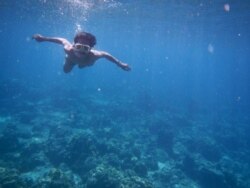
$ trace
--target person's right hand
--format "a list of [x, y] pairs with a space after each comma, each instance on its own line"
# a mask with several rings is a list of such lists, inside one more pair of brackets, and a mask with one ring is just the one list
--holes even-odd
[[121, 63], [121, 68], [126, 71], [131, 71], [131, 69], [128, 64], [124, 63]]
[[44, 37], [42, 35], [38, 34], [34, 34], [32, 37], [33, 40], [34, 38], [37, 42], [41, 42], [44, 41]]

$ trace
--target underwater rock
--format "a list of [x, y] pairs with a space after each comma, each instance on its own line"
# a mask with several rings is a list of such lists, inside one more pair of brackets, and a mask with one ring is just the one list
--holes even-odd
[[90, 171], [88, 177], [86, 185], [86, 188], [135, 188], [153, 188], [153, 185], [148, 181], [144, 179], [137, 176], [131, 176], [123, 174], [122, 172], [115, 169], [111, 167], [102, 165], [99, 165], [98, 167], [93, 170]]
[[136, 157], [139, 159], [141, 158], [142, 153], [141, 149], [142, 151], [142, 146], [136, 146], [131, 148], [131, 153]]
[[[74, 134], [69, 141], [66, 147], [67, 147], [67, 151], [68, 149], [71, 153], [72, 160], [75, 156], [76, 157], [80, 155], [88, 155], [92, 153], [93, 152], [95, 152], [96, 148], [95, 146], [96, 142], [95, 137], [90, 133], [86, 131], [81, 131], [81, 132]], [[73, 155], [75, 154], [76, 151], [77, 153], [77, 155]]]
[[237, 185], [239, 184], [235, 175], [228, 173], [230, 172], [225, 172], [219, 169], [218, 170], [216, 165], [202, 158], [195, 158], [190, 156], [186, 156], [183, 161], [183, 167], [179, 167], [185, 172], [187, 176], [191, 178], [200, 184], [202, 187], [207, 188], [215, 187], [226, 188], [233, 188], [242, 187]]
[[168, 130], [162, 130], [162, 131], [158, 133], [157, 138], [157, 142], [159, 146], [165, 150], [168, 154], [172, 156], [173, 154], [174, 137], [174, 133], [172, 131]]
[[117, 155], [113, 154], [109, 154], [111, 155], [107, 155], [105, 156], [107, 163], [108, 161], [108, 164], [116, 168], [120, 168], [122, 164], [121, 160], [119, 159]]
[[39, 166], [43, 165], [48, 161], [44, 153], [44, 150], [46, 146], [45, 141], [43, 138], [37, 137], [32, 137], [32, 139], [29, 139], [25, 141], [25, 145], [24, 149], [20, 152], [20, 162], [22, 167], [22, 171], [31, 170], [36, 167]]
[[79, 165], [79, 167], [74, 169], [75, 170], [80, 174], [82, 175], [80, 176], [86, 176], [86, 172], [88, 172], [93, 169], [94, 169], [99, 165], [97, 164], [101, 164], [103, 162], [102, 159], [101, 159], [94, 157], [91, 156], [89, 157], [85, 160], [83, 164]]
[[181, 165], [178, 167], [184, 171], [189, 177], [194, 178], [195, 178], [197, 171], [196, 171], [198, 167], [198, 166], [195, 161], [193, 157], [191, 157], [188, 155], [186, 155], [183, 160]]
[[142, 176], [146, 176], [148, 171], [147, 166], [146, 167], [145, 163], [141, 162], [140, 162], [136, 163], [136, 165], [134, 166], [134, 170], [138, 175]]
[[86, 188], [101, 188], [99, 187], [106, 188], [121, 188], [121, 186], [122, 176], [120, 172], [113, 168], [104, 166], [105, 165], [99, 165], [98, 167], [93, 170], [90, 171], [87, 179]]
[[86, 159], [90, 156], [95, 156], [98, 152], [96, 148], [96, 144], [97, 142], [95, 138], [91, 133], [82, 131], [78, 133], [74, 134], [67, 144], [65, 149], [66, 159], [66, 163], [70, 165], [71, 167], [76, 168], [81, 168], [81, 164], [83, 164]]
[[[173, 155], [173, 150], [175, 134], [175, 130], [176, 126], [175, 123], [176, 122], [172, 123], [164, 116], [166, 118], [161, 117], [161, 118], [157, 116], [150, 124], [148, 127], [149, 132], [156, 137], [156, 141], [157, 147], [159, 147], [165, 150], [168, 154], [169, 155]], [[172, 126], [172, 124], [175, 125], [175, 126]]]
[[[164, 187], [168, 187], [170, 188], [175, 187], [174, 185], [178, 183], [179, 184], [181, 184], [186, 178], [185, 179], [185, 174], [180, 170], [177, 168], [176, 167], [176, 161], [174, 160], [169, 159], [161, 162], [159, 161], [157, 162], [158, 170], [148, 172], [148, 176], [149, 178], [154, 180], [154, 184], [158, 184], [157, 185], [156, 187], [160, 187], [160, 188]], [[188, 187], [190, 186], [185, 186]]]
[[158, 165], [156, 160], [154, 160], [156, 159], [152, 157], [154, 156], [148, 156], [142, 160], [145, 162], [145, 163], [148, 169], [149, 170], [154, 171], [158, 169]]
[[219, 171], [210, 169], [202, 168], [197, 172], [197, 181], [203, 186], [201, 187], [208, 188], [214, 187], [227, 188], [231, 188], [231, 185], [228, 185], [226, 181], [225, 180], [223, 173], [222, 173]]
[[52, 137], [48, 139], [47, 143], [48, 143], [46, 148], [45, 149], [45, 153], [46, 155], [49, 159], [52, 164], [56, 165], [56, 166], [65, 161], [66, 156], [65, 145], [67, 144], [67, 140], [65, 139], [56, 139]]
[[33, 183], [36, 184], [31, 187], [38, 188], [44, 187], [53, 188], [73, 188], [71, 187], [78, 188], [83, 187], [80, 182], [78, 178], [76, 181], [76, 177], [70, 172], [63, 172], [62, 170], [54, 168], [51, 168], [47, 173], [36, 182]]
[[127, 154], [121, 156], [120, 158], [122, 162], [122, 167], [124, 170], [129, 169], [133, 169], [136, 164], [136, 163], [138, 159], [131, 154], [132, 153], [126, 152], [128, 153], [124, 152]]
[[190, 140], [186, 142], [186, 144], [187, 148], [190, 153], [197, 153], [201, 154], [204, 158], [212, 162], [218, 162], [220, 159], [222, 155], [222, 148], [212, 140], [211, 139], [207, 139], [203, 138], [203, 139]]
[[99, 140], [98, 143], [98, 148], [101, 152], [103, 154], [110, 153], [114, 154], [118, 154], [119, 153], [121, 149], [120, 148], [119, 140], [117, 139], [111, 138], [113, 139], [109, 139], [105, 141], [106, 140]]
[[47, 159], [44, 154], [44, 153], [42, 152], [38, 153], [30, 154], [30, 156], [29, 157], [25, 157], [20, 159], [20, 170], [21, 168], [22, 172], [25, 172], [30, 171], [37, 167], [46, 165]]
[[41, 137], [32, 137], [32, 139], [27, 140], [26, 146], [25, 146], [24, 150], [27, 154], [34, 153], [39, 153], [40, 151], [44, 151], [44, 149], [46, 145], [45, 139]]
[[124, 179], [121, 187], [124, 188], [153, 188], [153, 184], [147, 180], [143, 178], [136, 176], [131, 176], [133, 177], [125, 178]]
[[[63, 163], [67, 164], [70, 168], [80, 174], [85, 173], [86, 173], [86, 169], [92, 169], [93, 165], [93, 162], [89, 167], [88, 163], [86, 166], [85, 160], [90, 160], [95, 161], [94, 157], [97, 156], [99, 150], [97, 149], [98, 145], [97, 139], [95, 137], [89, 130], [84, 130], [80, 131], [76, 131], [78, 132], [68, 134], [62, 137], [56, 137], [56, 135], [51, 135], [47, 142], [48, 143], [46, 149], [46, 155], [49, 159], [52, 164], [56, 166], [57, 166]], [[90, 158], [93, 157], [93, 159]]]
[[19, 135], [18, 134], [17, 127], [13, 125], [9, 125], [11, 126], [6, 126], [2, 133], [2, 135], [0, 135], [0, 153], [2, 154], [10, 152], [14, 152], [17, 151], [21, 149], [21, 145], [18, 139]]
[[34, 109], [24, 109], [28, 111], [25, 111], [19, 112], [18, 116], [20, 123], [25, 124], [30, 124], [34, 118], [34, 116], [35, 118], [37, 114], [35, 113]]
[[64, 127], [59, 126], [55, 126], [50, 128], [50, 133], [49, 137], [45, 143], [46, 146], [44, 150], [47, 157], [49, 158], [50, 162], [56, 166], [57, 166], [62, 163], [65, 162], [68, 157], [68, 152], [66, 148], [69, 142], [70, 138], [70, 136], [74, 133], [68, 129]]

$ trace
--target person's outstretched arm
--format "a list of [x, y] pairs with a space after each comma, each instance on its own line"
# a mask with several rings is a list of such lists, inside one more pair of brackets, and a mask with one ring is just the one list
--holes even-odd
[[36, 34], [32, 36], [32, 39], [34, 39], [38, 42], [51, 42], [63, 45], [64, 47], [66, 46], [70, 46], [71, 44], [67, 39], [56, 37], [46, 37], [39, 34]]
[[111, 62], [115, 63], [115, 64], [121, 68], [126, 71], [130, 71], [131, 69], [128, 64], [122, 62], [117, 59], [110, 54], [106, 52], [102, 51], [98, 51], [97, 53], [99, 58], [105, 58]]

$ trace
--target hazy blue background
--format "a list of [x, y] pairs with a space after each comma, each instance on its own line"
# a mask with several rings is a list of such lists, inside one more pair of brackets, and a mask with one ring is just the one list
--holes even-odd
[[[36, 101], [46, 96], [84, 96], [85, 94], [96, 95], [112, 99], [117, 98], [128, 100], [128, 110], [131, 105], [151, 111], [157, 109], [177, 109], [194, 116], [198, 112], [210, 113], [212, 118], [222, 113], [232, 117], [249, 113], [250, 97], [249, 84], [250, 76], [249, 72], [250, 68], [249, 62], [250, 50], [249, 44], [250, 30], [250, 3], [246, 1], [167, 1], [161, 0], [152, 2], [148, 0], [130, 1], [120, 1], [104, 0], [88, 1], [72, 0], [8, 1], [0, 0], [0, 62], [1, 66], [0, 71], [1, 87], [6, 89], [1, 93], [2, 97], [12, 97], [17, 101], [33, 96]], [[100, 60], [92, 67], [84, 69], [74, 68], [72, 72], [68, 74], [63, 73], [64, 52], [61, 46], [49, 43], [38, 43], [30, 39], [35, 32], [48, 36], [60, 36], [72, 41], [75, 33], [78, 28], [93, 33], [97, 38], [97, 49], [108, 51], [120, 60], [129, 64], [132, 68], [132, 72], [125, 72], [106, 60]], [[230, 6], [230, 11], [225, 11], [223, 7], [227, 2]], [[28, 96], [24, 87], [32, 91]], [[20, 88], [12, 88], [18, 85], [12, 83], [18, 83]]]

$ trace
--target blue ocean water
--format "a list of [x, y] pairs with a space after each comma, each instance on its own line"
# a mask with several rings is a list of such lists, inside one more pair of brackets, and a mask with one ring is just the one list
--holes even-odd
[[[250, 3], [246, 1], [214, 1], [161, 0], [154, 2], [147, 0], [129, 1], [117, 0], [66, 0], [8, 1], [0, 0], [0, 7], [0, 154], [0, 187], [67, 187], [106, 188], [131, 187], [182, 188], [186, 187], [203, 188], [246, 188], [250, 186], [250, 162], [249, 158], [250, 139], [248, 134], [250, 130], [250, 76], [249, 71], [250, 45]], [[32, 35], [38, 33], [45, 36], [65, 38], [72, 42], [77, 31], [86, 31], [95, 35], [98, 41], [94, 49], [107, 51], [121, 61], [130, 65], [132, 70], [127, 72], [104, 59], [98, 60], [93, 66], [82, 69], [76, 67], [68, 74], [63, 73], [63, 66], [65, 55], [62, 46], [47, 42], [39, 43], [31, 39]]]

